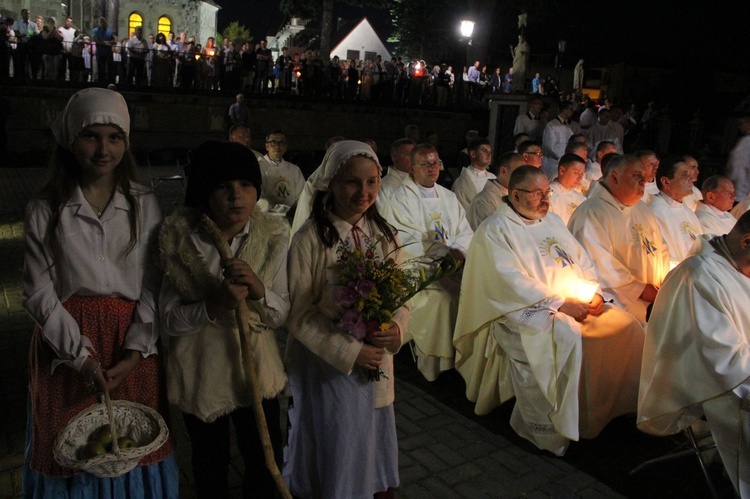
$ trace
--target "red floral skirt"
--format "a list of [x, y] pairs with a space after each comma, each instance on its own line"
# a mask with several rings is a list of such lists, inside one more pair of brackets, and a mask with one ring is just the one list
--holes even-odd
[[[91, 391], [87, 379], [71, 367], [60, 365], [51, 373], [52, 361], [57, 359], [53, 349], [43, 341], [41, 331], [38, 326], [34, 332], [30, 346], [29, 367], [33, 433], [30, 465], [32, 469], [45, 475], [62, 477], [72, 475], [74, 470], [63, 468], [55, 462], [52, 451], [55, 439], [60, 431], [82, 410], [100, 401], [99, 396]], [[73, 296], [64, 303], [64, 307], [78, 323], [81, 333], [89, 338], [95, 351], [93, 356], [105, 370], [114, 366], [124, 355], [122, 347], [138, 303], [115, 297], [89, 297]], [[159, 355], [152, 355], [141, 360], [117, 389], [110, 393], [111, 398], [132, 401], [154, 408], [168, 421], [168, 405], [166, 397], [164, 372]], [[175, 451], [171, 437], [161, 448], [144, 457], [139, 464], [148, 465], [161, 461]]]

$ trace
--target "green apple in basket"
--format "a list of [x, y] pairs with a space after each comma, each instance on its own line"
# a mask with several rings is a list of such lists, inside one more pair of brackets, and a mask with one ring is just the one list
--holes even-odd
[[132, 449], [138, 447], [137, 443], [133, 440], [127, 437], [119, 437], [117, 440], [118, 446], [121, 450]]
[[110, 424], [106, 424], [98, 428], [90, 435], [89, 440], [90, 442], [97, 441], [105, 448], [108, 450], [110, 449], [113, 440], [119, 437], [116, 431], [113, 435]]
[[106, 450], [104, 446], [98, 441], [91, 441], [84, 446], [79, 449], [78, 455], [79, 459], [86, 460], [105, 454]]

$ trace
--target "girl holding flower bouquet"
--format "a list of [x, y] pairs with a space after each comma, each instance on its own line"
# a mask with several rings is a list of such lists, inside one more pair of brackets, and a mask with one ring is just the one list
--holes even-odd
[[[392, 355], [399, 351], [410, 312], [404, 306], [393, 312], [390, 320], [372, 327], [350, 313], [353, 309], [342, 293], [341, 268], [351, 256], [376, 265], [391, 257], [397, 265], [402, 259], [395, 231], [378, 213], [375, 202], [380, 186], [381, 169], [376, 155], [368, 145], [357, 141], [341, 141], [329, 148], [321, 165], [309, 180], [315, 191], [312, 204], [297, 207], [311, 212], [309, 219], [293, 237], [289, 253], [289, 284], [291, 303], [286, 361], [293, 404], [289, 409], [290, 429], [283, 474], [292, 495], [304, 498], [348, 498], [393, 497], [393, 487], [398, 487], [398, 453], [393, 405], [394, 395]], [[355, 289], [364, 296], [371, 292], [372, 282], [363, 282]], [[384, 373], [378, 382], [369, 381], [369, 372], [380, 369]]]

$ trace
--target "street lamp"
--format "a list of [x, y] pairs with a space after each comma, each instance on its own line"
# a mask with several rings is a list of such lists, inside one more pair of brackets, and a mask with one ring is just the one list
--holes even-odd
[[561, 72], [563, 56], [565, 52], [566, 48], [566, 40], [559, 40], [558, 43], [557, 65], [557, 81], [558, 89], [560, 85]]

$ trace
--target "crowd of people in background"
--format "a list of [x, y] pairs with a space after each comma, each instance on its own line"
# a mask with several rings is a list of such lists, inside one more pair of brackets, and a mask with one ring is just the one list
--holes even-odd
[[[378, 54], [371, 58], [346, 60], [335, 56], [327, 60], [318, 49], [283, 47], [276, 56], [264, 38], [256, 42], [218, 36], [207, 38], [204, 43], [184, 32], [164, 32], [144, 34], [142, 27], [135, 27], [130, 37], [120, 37], [103, 16], [89, 34], [77, 29], [72, 18], [67, 16], [61, 24], [53, 17], [31, 16], [28, 9], [23, 9], [20, 19], [0, 18], [0, 81], [10, 79], [37, 79], [143, 87], [173, 87], [200, 90], [242, 91], [246, 93], [300, 95], [305, 97], [356, 100], [442, 107], [466, 103], [470, 99], [481, 99], [487, 93], [508, 93], [512, 91], [513, 67], [504, 74], [498, 66], [491, 73], [477, 61], [459, 74], [448, 63], [430, 64], [422, 60], [405, 60], [400, 57], [384, 58]], [[539, 73], [525, 86], [529, 92], [556, 98], [560, 94], [554, 78], [541, 79]]]

